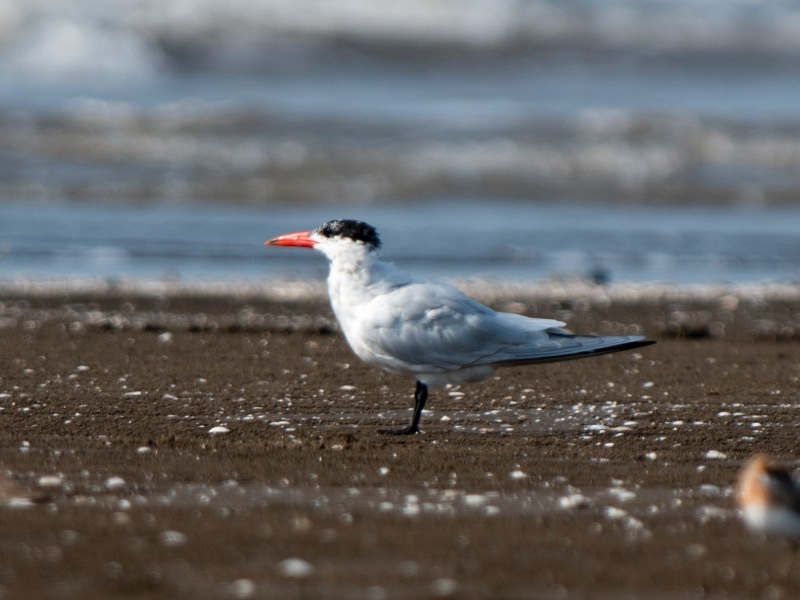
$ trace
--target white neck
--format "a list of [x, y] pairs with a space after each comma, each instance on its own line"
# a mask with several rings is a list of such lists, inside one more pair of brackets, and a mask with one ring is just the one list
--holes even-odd
[[399, 273], [392, 264], [380, 261], [377, 252], [368, 248], [365, 244], [343, 239], [330, 239], [318, 244], [316, 248], [325, 254], [330, 260], [330, 273], [328, 279], [328, 290], [332, 309], [346, 334], [351, 324], [356, 322], [363, 307], [378, 295], [385, 293], [388, 289], [412, 281], [409, 276]]

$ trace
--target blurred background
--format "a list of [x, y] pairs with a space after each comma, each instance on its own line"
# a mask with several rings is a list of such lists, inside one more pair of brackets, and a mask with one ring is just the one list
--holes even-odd
[[400, 2], [296, 0], [4, 0], [0, 10], [0, 278], [97, 276], [102, 277], [251, 279], [324, 276], [326, 264], [312, 253], [263, 248], [263, 241], [283, 232], [312, 228], [331, 218], [361, 218], [378, 227], [386, 243], [385, 257], [420, 274], [446, 278], [473, 275], [515, 279], [585, 277], [601, 281], [740, 282], [800, 280], [800, 2], [789, 0], [409, 0]]

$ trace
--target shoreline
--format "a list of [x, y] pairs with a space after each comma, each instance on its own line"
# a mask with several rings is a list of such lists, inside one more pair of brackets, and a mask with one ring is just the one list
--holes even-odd
[[[728, 296], [759, 301], [800, 301], [800, 283], [772, 282], [686, 284], [659, 282], [618, 282], [602, 285], [578, 278], [559, 278], [530, 281], [486, 278], [470, 278], [442, 279], [483, 302], [506, 300], [516, 297], [527, 300], [554, 300], [581, 297], [591, 301], [625, 301], [710, 300]], [[0, 295], [43, 297], [67, 295], [130, 295], [136, 297], [167, 297], [248, 299], [253, 298], [278, 301], [316, 301], [328, 299], [324, 280], [308, 279], [275, 279], [186, 280], [86, 277], [64, 278], [36, 278], [17, 277], [0, 280]]]
[[[61, 280], [23, 279], [0, 281], [0, 329], [24, 323], [34, 328], [44, 323], [59, 322], [74, 328], [105, 328], [121, 330], [263, 332], [306, 331], [312, 333], [337, 333], [338, 327], [329, 306], [325, 282], [304, 280], [222, 281], [175, 281], [124, 279], [65, 279]], [[469, 296], [499, 311], [562, 320], [571, 331], [604, 335], [647, 335], [656, 339], [715, 339], [786, 342], [800, 339], [800, 285], [780, 284], [710, 284], [698, 285], [619, 283], [602, 286], [581, 280], [556, 280], [529, 282], [473, 279], [450, 281]]]

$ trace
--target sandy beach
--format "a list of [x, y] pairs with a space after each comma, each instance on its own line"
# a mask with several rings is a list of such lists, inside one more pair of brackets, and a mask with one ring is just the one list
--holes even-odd
[[745, 458], [765, 451], [794, 468], [797, 462], [800, 299], [792, 288], [615, 288], [552, 286], [537, 293], [519, 288], [483, 288], [483, 298], [497, 308], [565, 320], [574, 331], [604, 334], [644, 332], [659, 344], [639, 350], [581, 361], [502, 371], [494, 381], [434, 392], [422, 419], [423, 435], [391, 438], [377, 429], [406, 423], [411, 414], [413, 383], [373, 371], [358, 362], [342, 340], [319, 286], [261, 284], [245, 290], [112, 285], [5, 285], [0, 304], [0, 470], [0, 598], [337, 598], [378, 600], [436, 598], [674, 598], [793, 597], [800, 593], [800, 564], [786, 576], [791, 546], [744, 530], [735, 510], [732, 487]]

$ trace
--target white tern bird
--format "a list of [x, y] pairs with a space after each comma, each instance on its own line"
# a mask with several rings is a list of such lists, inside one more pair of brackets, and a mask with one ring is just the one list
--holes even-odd
[[368, 364], [393, 374], [415, 377], [416, 381], [415, 404], [411, 425], [403, 429], [384, 431], [395, 434], [419, 433], [419, 422], [430, 388], [484, 380], [494, 375], [497, 368], [574, 359], [641, 347], [654, 343], [641, 336], [610, 336], [604, 337], [573, 335], [562, 329], [563, 322], [495, 311], [469, 298], [452, 285], [419, 280], [400, 272], [392, 264], [380, 261], [377, 254], [381, 244], [377, 231], [365, 222], [353, 220], [332, 220], [313, 230], [286, 234], [267, 241], [266, 245], [312, 248], [323, 253], [330, 261], [328, 289], [332, 309], [353, 352]]

